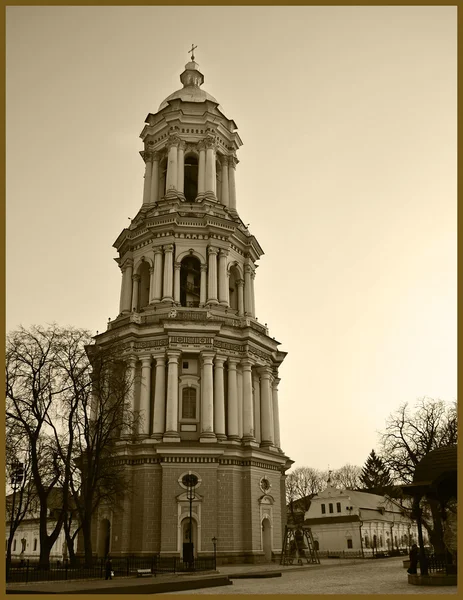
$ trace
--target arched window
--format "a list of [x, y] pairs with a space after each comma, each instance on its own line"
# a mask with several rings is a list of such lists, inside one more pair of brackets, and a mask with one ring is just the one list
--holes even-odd
[[200, 262], [198, 258], [193, 256], [187, 256], [181, 261], [180, 278], [180, 302], [182, 306], [197, 307], [199, 306], [200, 294]]
[[318, 540], [314, 540], [314, 549], [317, 551], [319, 551], [319, 542]]
[[239, 272], [236, 267], [232, 266], [230, 270], [229, 285], [229, 304], [231, 309], [238, 310], [238, 288], [237, 281], [240, 280], [240, 276]]
[[185, 198], [187, 202], [194, 202], [198, 194], [198, 160], [196, 156], [190, 154], [185, 157], [184, 166], [184, 192]]
[[139, 294], [138, 298], [139, 304], [138, 308], [140, 309], [147, 306], [149, 304], [150, 276], [150, 267], [149, 262], [143, 261], [139, 269], [140, 280], [139, 283]]
[[366, 534], [364, 539], [365, 547], [368, 548], [370, 547], [369, 537]]
[[184, 387], [182, 394], [182, 419], [196, 419], [196, 388], [190, 387]]

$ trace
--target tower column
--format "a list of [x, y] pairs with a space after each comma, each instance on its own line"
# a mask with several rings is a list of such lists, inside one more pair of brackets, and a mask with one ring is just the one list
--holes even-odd
[[168, 363], [167, 390], [166, 423], [166, 430], [162, 441], [179, 441], [178, 426], [178, 362], [180, 355], [180, 351], [167, 351]]
[[159, 187], [159, 160], [160, 156], [158, 152], [152, 152], [152, 167], [151, 180], [150, 197], [150, 201], [149, 199], [150, 204], [156, 203], [158, 199]]
[[132, 290], [132, 283], [133, 263], [133, 259], [127, 259], [123, 264], [121, 268], [122, 272], [121, 296], [120, 299], [120, 312], [130, 312], [131, 308]]
[[238, 359], [228, 358], [228, 427], [227, 436], [229, 440], [239, 440], [238, 431], [238, 403], [237, 380], [236, 366], [238, 362]]
[[178, 164], [177, 179], [177, 189], [182, 195], [184, 192], [184, 152], [186, 144], [183, 140], [180, 140], [178, 147], [178, 151], [177, 160]]
[[151, 153], [147, 152], [143, 152], [142, 154], [145, 161], [144, 189], [143, 190], [143, 205], [147, 205], [150, 200], [151, 183], [152, 169], [152, 164], [151, 162], [152, 158]]
[[261, 442], [261, 427], [260, 423], [261, 419], [260, 402], [260, 380], [258, 372], [254, 372], [253, 375], [254, 402], [254, 417], [255, 435], [256, 441]]
[[275, 376], [272, 383], [273, 422], [274, 428], [274, 445], [278, 448], [280, 448], [280, 437], [279, 416], [278, 393], [278, 386], [280, 379]]
[[174, 301], [176, 304], [180, 304], [180, 274], [181, 264], [175, 261], [174, 266]]
[[160, 302], [162, 295], [162, 258], [163, 252], [162, 247], [158, 246], [153, 248], [154, 252], [154, 275], [155, 279], [153, 297], [153, 302]]
[[213, 361], [214, 353], [201, 352], [201, 356], [203, 364], [202, 375], [201, 415], [201, 430], [200, 441], [205, 441], [210, 442], [216, 438], [214, 431], [213, 397]]
[[219, 302], [221, 305], [228, 306], [228, 287], [227, 264], [228, 250], [220, 249], [219, 254]]
[[221, 199], [223, 204], [228, 207], [229, 205], [229, 187], [228, 164], [228, 157], [223, 157], [221, 162], [222, 166], [222, 195]]
[[205, 183], [206, 161], [206, 152], [204, 140], [198, 143], [199, 156], [198, 167], [198, 194], [204, 194], [205, 190]]
[[218, 304], [217, 295], [217, 257], [218, 249], [210, 246], [208, 248], [209, 267], [208, 270], [208, 291], [207, 304]]
[[245, 273], [244, 293], [245, 315], [253, 316], [252, 313], [252, 306], [251, 273], [251, 266], [248, 264], [246, 264], [244, 269]]
[[215, 196], [216, 192], [216, 174], [215, 151], [215, 144], [214, 140], [206, 140], [206, 169], [205, 184], [206, 192], [212, 192]]
[[236, 281], [237, 288], [238, 294], [238, 315], [243, 317], [244, 313], [244, 280], [240, 279]]
[[261, 435], [262, 439], [261, 444], [263, 446], [269, 446], [273, 445], [273, 419], [271, 401], [271, 386], [270, 382], [271, 374], [268, 367], [264, 367], [259, 370], [261, 377], [261, 384], [260, 388], [261, 396]]
[[217, 439], [222, 440], [226, 440], [225, 429], [225, 408], [224, 385], [224, 363], [226, 359], [223, 357], [217, 356], [215, 357], [214, 380], [214, 429]]
[[177, 190], [178, 167], [177, 162], [178, 148], [179, 140], [176, 136], [172, 136], [167, 144], [168, 152], [168, 159], [166, 181], [166, 195], [172, 190]]
[[207, 286], [206, 281], [207, 265], [203, 264], [201, 264], [200, 269], [200, 307], [203, 307], [206, 303], [206, 288]]
[[241, 363], [243, 375], [243, 439], [249, 441], [255, 441], [254, 418], [252, 396], [252, 362], [248, 359], [243, 359]]
[[145, 437], [149, 436], [150, 406], [150, 396], [151, 374], [151, 356], [141, 357], [141, 361], [142, 365], [141, 372], [140, 401], [140, 408], [139, 415], [140, 419], [139, 428], [139, 435]]
[[129, 425], [132, 420], [134, 414], [135, 398], [135, 382], [136, 364], [137, 360], [134, 356], [127, 359], [126, 366], [126, 374], [128, 381], [128, 387], [126, 405], [124, 409], [124, 422], [121, 434], [121, 437], [125, 438], [129, 437], [132, 433], [130, 425]]
[[158, 356], [154, 356], [156, 362], [155, 381], [154, 412], [153, 410], [153, 432], [152, 437], [161, 440], [165, 429], [165, 407], [166, 403], [165, 376], [165, 367], [166, 361], [164, 356]]
[[254, 268], [251, 273], [251, 304], [252, 316], [254, 317], [256, 316], [255, 305], [255, 304], [254, 282], [256, 273]]
[[229, 183], [229, 208], [236, 210], [236, 194], [235, 173], [235, 169], [238, 162], [237, 158], [233, 156], [229, 158], [229, 167], [228, 171]]
[[163, 301], [172, 301], [173, 299], [172, 295], [173, 263], [173, 244], [169, 244], [164, 246], [164, 269], [163, 292]]
[[153, 301], [154, 290], [155, 280], [155, 273], [154, 266], [150, 267], [149, 271], [150, 277], [149, 294], [149, 298], [148, 302], [150, 305]]
[[132, 276], [132, 311], [137, 311], [138, 309], [139, 286], [140, 279], [140, 275], [136, 274]]

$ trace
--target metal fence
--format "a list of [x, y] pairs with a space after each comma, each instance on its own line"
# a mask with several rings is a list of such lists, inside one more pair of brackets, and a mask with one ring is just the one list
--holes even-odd
[[[57, 581], [81, 579], [99, 579], [105, 577], [106, 559], [95, 559], [91, 566], [86, 566], [83, 558], [76, 558], [72, 565], [67, 561], [51, 561], [48, 569], [44, 569], [35, 561], [21, 561], [12, 562], [7, 578], [7, 582], [20, 582], [25, 583], [43, 581]], [[213, 557], [196, 558], [192, 563], [188, 563], [177, 557], [162, 557], [157, 555], [142, 557], [132, 556], [112, 558], [112, 569], [115, 578], [122, 577], [136, 576], [139, 569], [149, 569], [154, 574], [205, 571], [216, 569], [215, 561]]]
[[456, 566], [450, 563], [447, 556], [443, 555], [438, 555], [432, 554], [427, 557], [427, 564], [428, 572], [430, 573], [453, 574], [456, 570]]
[[317, 553], [320, 558], [339, 558], [343, 559], [356, 558], [384, 558], [392, 556], [404, 556], [408, 554], [407, 549], [397, 549], [386, 551], [369, 548], [365, 548], [362, 550], [318, 550]]

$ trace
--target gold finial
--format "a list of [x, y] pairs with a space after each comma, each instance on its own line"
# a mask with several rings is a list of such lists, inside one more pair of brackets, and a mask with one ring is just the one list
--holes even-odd
[[195, 47], [193, 43], [192, 46], [191, 50], [188, 51], [188, 53], [191, 53], [192, 57], [191, 55], [191, 60], [193, 61], [195, 60], [194, 51], [197, 47], [196, 45]]

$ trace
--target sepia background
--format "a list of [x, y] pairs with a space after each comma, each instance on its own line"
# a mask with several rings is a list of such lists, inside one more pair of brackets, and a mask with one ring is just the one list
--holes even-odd
[[226, 116], [235, 120], [244, 145], [238, 152], [237, 210], [264, 250], [255, 281], [257, 315], [289, 354], [280, 371], [280, 414], [282, 449], [299, 464], [323, 469], [364, 463], [388, 414], [404, 402], [423, 396], [456, 400], [456, 7], [7, 7], [7, 331], [22, 325], [56, 323], [102, 331], [118, 313], [121, 277], [112, 243], [141, 207], [144, 167], [139, 136], [147, 114], [156, 112], [162, 100], [178, 88], [191, 43], [199, 45], [194, 54], [206, 81], [202, 87], [219, 101]]

